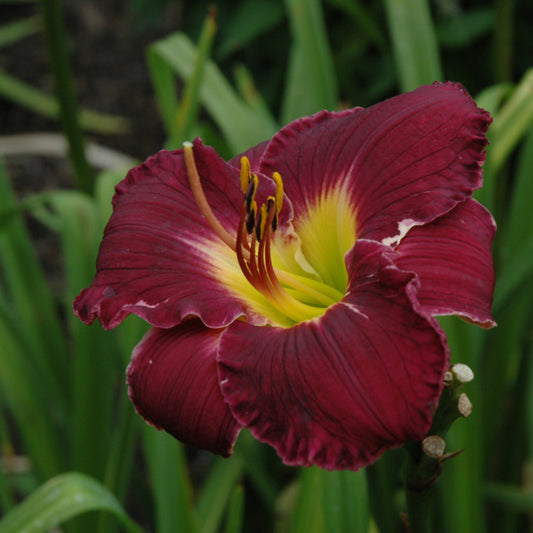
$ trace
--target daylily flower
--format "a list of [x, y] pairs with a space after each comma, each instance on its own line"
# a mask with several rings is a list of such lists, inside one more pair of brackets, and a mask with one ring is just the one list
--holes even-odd
[[357, 469], [375, 460], [383, 451], [408, 441], [421, 440], [429, 429], [449, 364], [449, 348], [435, 315], [454, 314], [487, 328], [494, 325], [491, 310], [494, 279], [490, 248], [496, 225], [488, 211], [472, 198], [472, 192], [481, 186], [486, 132], [491, 119], [457, 83], [428, 85], [365, 109], [357, 108], [335, 113], [324, 111], [288, 124], [270, 140], [227, 162], [198, 139], [175, 152], [162, 151], [131, 171], [117, 187], [113, 203], [114, 210], [101, 243], [95, 280], [74, 302], [75, 313], [88, 324], [98, 317], [104, 329], [113, 328], [132, 312], [153, 326], [134, 350], [127, 374], [130, 398], [143, 418], [182, 441], [228, 456], [241, 428], [246, 426], [258, 439], [272, 445], [288, 465], [317, 465], [330, 469]]

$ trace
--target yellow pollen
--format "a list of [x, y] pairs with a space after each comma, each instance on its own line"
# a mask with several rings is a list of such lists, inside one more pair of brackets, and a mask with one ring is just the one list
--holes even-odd
[[283, 197], [284, 191], [283, 182], [281, 176], [278, 172], [274, 172], [272, 177], [275, 182], [276, 186], [275, 192], [276, 212], [278, 215], [281, 211], [283, 201]]
[[243, 194], [247, 194], [248, 187], [252, 178], [251, 173], [249, 160], [246, 156], [242, 156], [240, 162], [241, 166], [240, 175], [241, 187]]

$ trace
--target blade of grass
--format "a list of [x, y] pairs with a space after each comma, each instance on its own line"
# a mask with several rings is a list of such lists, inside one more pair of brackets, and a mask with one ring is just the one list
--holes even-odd
[[357, 31], [362, 33], [379, 48], [382, 54], [386, 54], [388, 45], [384, 34], [381, 29], [375, 17], [369, 12], [369, 8], [363, 5], [359, 0], [328, 0], [328, 3], [336, 6], [341, 9], [353, 19], [357, 26]]
[[200, 89], [203, 78], [206, 63], [209, 57], [216, 30], [216, 13], [213, 6], [205, 20], [198, 46], [198, 51], [193, 71], [186, 84], [183, 93], [176, 117], [176, 121], [171, 148], [181, 148], [181, 143], [190, 138], [192, 128], [197, 119], [199, 108]]
[[526, 492], [523, 488], [509, 484], [495, 483], [488, 483], [485, 489], [485, 494], [489, 500], [504, 504], [519, 511], [530, 513], [533, 508], [533, 491]]
[[8, 427], [8, 424], [6, 419], [7, 407], [0, 387], [0, 464], [0, 514], [3, 515], [15, 506], [15, 498], [8, 479], [9, 468], [6, 466], [6, 462], [10, 459], [15, 456], [14, 448]]
[[92, 193], [94, 185], [94, 176], [85, 156], [85, 142], [79, 120], [79, 114], [73, 79], [68, 54], [69, 49], [65, 27], [62, 0], [41, 0], [41, 9], [43, 16], [45, 34], [51, 71], [54, 78], [55, 90], [59, 103], [60, 113], [60, 119], [65, 136], [68, 140], [70, 159], [74, 169], [79, 188], [88, 193]]
[[39, 374], [28, 360], [26, 356], [28, 348], [23, 341], [24, 337], [17, 334], [17, 327], [8, 318], [9, 310], [3, 304], [0, 308], [0, 358], [2, 362], [0, 366], [0, 386], [6, 403], [23, 444], [25, 452], [32, 458], [33, 467], [39, 479], [46, 479], [56, 474], [66, 466], [63, 451], [49, 405], [49, 400], [43, 392]]
[[512, 91], [514, 87], [509, 83], [503, 83], [491, 86], [485, 89], [474, 98], [478, 106], [488, 111], [493, 116], [497, 113], [502, 103]]
[[493, 25], [494, 30], [493, 34], [494, 38], [493, 49], [493, 53], [494, 77], [496, 81], [508, 81], [512, 79], [513, 73], [513, 44], [514, 0], [495, 0], [494, 4], [495, 8], [495, 17], [498, 23]]
[[399, 80], [402, 91], [410, 91], [419, 86], [437, 81], [442, 81], [443, 77], [438, 48], [429, 7], [427, 0], [384, 0], [387, 18]]
[[[25, 357], [40, 375], [41, 387], [49, 399], [50, 409], [58, 409], [57, 414], [61, 417], [66, 411], [66, 392], [68, 388], [68, 359], [61, 326], [56, 311], [56, 303], [50, 292], [43, 272], [35, 256], [31, 241], [23, 222], [18, 219], [12, 219], [4, 225], [0, 234], [0, 246], [2, 250], [0, 257], [0, 270], [6, 289], [6, 299], [12, 307], [11, 314], [17, 318], [18, 327], [25, 332], [25, 341], [29, 348]], [[10, 187], [4, 167], [0, 159], [0, 212], [13, 210], [17, 205]]]
[[504, 305], [508, 299], [512, 297], [531, 276], [533, 272], [533, 232], [527, 242], [523, 243], [515, 253], [504, 264], [498, 277], [498, 281], [495, 289], [494, 302], [494, 310], [500, 310]]
[[[218, 69], [211, 61], [206, 61], [203, 79], [200, 90], [201, 100], [220, 129], [231, 148], [233, 153], [239, 153], [256, 144], [270, 138], [278, 128], [272, 117], [258, 112], [245, 103], [236, 93]], [[186, 36], [180, 33], [175, 33], [166, 38], [151, 45], [148, 53], [156, 55], [170, 67], [174, 73], [186, 80], [192, 76], [197, 54], [197, 49]], [[171, 81], [167, 79], [156, 81], [156, 86], [166, 87], [166, 97], [164, 105], [168, 112], [174, 104], [169, 96]], [[167, 77], [170, 72], [169, 68], [164, 68], [162, 75]]]
[[499, 233], [500, 239], [498, 251], [499, 253], [499, 260], [505, 263], [525, 243], [533, 236], [533, 224], [531, 224], [531, 202], [533, 198], [533, 181], [531, 177], [533, 166], [533, 128], [531, 128], [520, 152], [513, 183], [511, 198], [508, 210], [508, 215]]
[[237, 450], [230, 459], [224, 459], [220, 457], [215, 457], [207, 478], [203, 485], [197, 501], [197, 510], [199, 527], [198, 530], [201, 533], [216, 533], [220, 524], [231, 494], [239, 482], [242, 472], [242, 460]]
[[508, 416], [510, 393], [517, 379], [518, 375], [524, 342], [528, 334], [529, 318], [533, 310], [532, 300], [533, 290], [533, 280], [529, 280], [520, 289], [512, 300], [508, 301], [506, 306], [500, 308], [496, 317], [499, 327], [487, 333], [483, 354], [483, 363], [479, 377], [484, 388], [492, 393], [484, 397], [482, 406], [483, 412], [484, 438], [487, 461], [494, 461], [502, 449], [501, 441], [503, 436], [501, 429]]
[[297, 118], [314, 113], [322, 109], [334, 110], [338, 102], [336, 79], [331, 51], [328, 42], [321, 6], [319, 0], [286, 0], [285, 3], [289, 19], [293, 41], [290, 52], [289, 65], [282, 106], [282, 123], [285, 124]]
[[325, 524], [322, 501], [323, 488], [321, 470], [315, 467], [299, 469], [299, 489], [295, 507], [291, 518], [289, 530], [292, 533], [307, 533], [311, 531], [315, 533], [334, 531], [329, 529], [329, 524]]
[[242, 465], [247, 479], [252, 483], [254, 487], [261, 496], [265, 507], [270, 511], [274, 512], [274, 510], [279, 491], [279, 488], [274, 476], [269, 470], [269, 464], [264, 453], [265, 449], [264, 445], [260, 443], [246, 430], [242, 430], [239, 436], [236, 449], [239, 457], [242, 457]]
[[69, 473], [54, 477], [3, 518], [0, 522], [0, 533], [18, 533], [22, 532], [33, 533], [46, 533], [71, 518], [86, 512], [96, 510], [104, 510], [114, 514], [129, 533], [142, 533], [142, 529], [131, 520], [111, 493], [100, 484], [87, 476], [77, 473]]
[[89, 327], [77, 319], [72, 312], [72, 302], [81, 289], [89, 285], [93, 277], [99, 235], [94, 204], [88, 196], [74, 191], [57, 191], [49, 196], [49, 202], [57, 219], [64, 257], [66, 286], [64, 295], [65, 314], [71, 335], [73, 348], [75, 356], [71, 364], [71, 395], [72, 399], [69, 428], [73, 458], [73, 467], [77, 470], [90, 474], [99, 479], [103, 479], [107, 453], [110, 445], [111, 429], [113, 422], [113, 402], [116, 381], [122, 377], [121, 362], [116, 356], [117, 351], [112, 341], [112, 336], [106, 335], [98, 323]]
[[187, 469], [183, 446], [169, 435], [146, 424], [143, 428], [143, 441], [145, 456], [150, 476], [156, 519], [155, 530], [159, 533], [192, 533], [198, 531], [196, 514], [194, 510], [192, 489]]
[[234, 70], [234, 75], [239, 92], [246, 104], [250, 106], [256, 113], [264, 115], [265, 120], [271, 120], [271, 115], [266, 102], [258, 91], [255, 85], [252, 77], [249, 71], [242, 65], [237, 65]]
[[270, 0], [247, 0], [236, 5], [231, 17], [226, 24], [221, 30], [222, 35], [216, 52], [218, 58], [224, 58], [237, 51], [245, 48], [252, 42], [260, 38], [268, 31], [275, 27], [282, 22], [284, 16], [284, 12], [280, 2], [274, 2]]
[[369, 529], [369, 505], [364, 474], [362, 471], [357, 472], [345, 471], [336, 471], [330, 472], [322, 471], [322, 482], [324, 509], [324, 519], [327, 526], [327, 531], [333, 533], [367, 533]]
[[[0, 69], [0, 95], [24, 107], [44, 116], [56, 119], [60, 116], [60, 106], [56, 98], [27, 84], [8, 74]], [[98, 133], [107, 134], [123, 133], [129, 130], [129, 121], [122, 117], [120, 117], [85, 109], [80, 110], [80, 125], [85, 129]]]
[[41, 30], [42, 28], [41, 17], [37, 15], [24, 19], [15, 21], [0, 27], [0, 47], [6, 46], [33, 34]]
[[378, 528], [381, 533], [395, 533], [399, 531], [400, 519], [399, 511], [396, 500], [396, 490], [398, 473], [400, 470], [398, 463], [398, 456], [393, 452], [388, 452], [383, 455], [373, 464], [365, 468], [369, 508], [373, 518]]
[[499, 191], [496, 176], [510, 155], [522, 138], [530, 129], [533, 122], [533, 69], [529, 69], [505, 104], [495, 116], [488, 133], [490, 144], [487, 151], [487, 158], [484, 170], [485, 180], [483, 188], [476, 192], [476, 198], [493, 212]]
[[[121, 398], [106, 459], [106, 468], [104, 478], [104, 485], [116, 496], [119, 501], [123, 502], [130, 484], [133, 470], [136, 447], [141, 428], [141, 421], [133, 408], [125, 390]], [[106, 514], [102, 514], [99, 518], [97, 532], [102, 533], [109, 533], [115, 531], [115, 522]]]
[[[41, 132], [39, 133], [28, 133], [0, 136], [0, 156], [14, 156], [19, 155], [26, 156], [30, 156], [34, 155], [47, 157], [66, 158], [68, 148], [62, 134], [58, 133], [53, 133]], [[90, 142], [87, 146], [87, 154], [89, 162], [96, 168], [104, 169], [130, 168], [137, 164], [137, 160], [125, 154], [101, 145]]]
[[[499, 458], [493, 458], [491, 469], [498, 477], [499, 481], [518, 485], [524, 482], [524, 468], [528, 463], [530, 459], [529, 455], [527, 423], [528, 407], [526, 403], [528, 398], [527, 389], [531, 364], [529, 350], [521, 348], [517, 375], [506, 398], [506, 415], [502, 424], [499, 428], [501, 449], [496, 451]], [[520, 516], [519, 509], [501, 502], [490, 507], [488, 516], [492, 530], [504, 533], [513, 533], [519, 530]], [[504, 449], [506, 453], [497, 452]]]
[[242, 485], [237, 485], [234, 489], [229, 502], [225, 527], [224, 532], [227, 533], [240, 533], [242, 530], [244, 507], [244, 491]]

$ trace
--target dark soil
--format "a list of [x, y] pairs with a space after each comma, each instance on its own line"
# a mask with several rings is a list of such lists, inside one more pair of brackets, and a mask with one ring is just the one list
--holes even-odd
[[[69, 39], [71, 60], [80, 106], [128, 118], [132, 126], [126, 134], [104, 136], [88, 133], [87, 138], [142, 160], [162, 147], [165, 137], [156, 107], [145, 59], [145, 50], [148, 44], [180, 28], [180, 3], [170, 1], [166, 10], [149, 26], [131, 15], [131, 2], [120, 0], [68, 0], [64, 3], [66, 25]], [[49, 92], [53, 92], [53, 81], [50, 75], [44, 36], [40, 33], [0, 49], [0, 68], [28, 84]], [[24, 162], [18, 157], [7, 159], [17, 189], [33, 190], [59, 186], [74, 186], [73, 174], [63, 162], [42, 162], [39, 157]], [[0, 135], [34, 132], [59, 132], [60, 127], [57, 121], [46, 118], [0, 97]], [[0, 21], [5, 22], [19, 20], [39, 12], [38, 4], [21, 4], [0, 7]]]

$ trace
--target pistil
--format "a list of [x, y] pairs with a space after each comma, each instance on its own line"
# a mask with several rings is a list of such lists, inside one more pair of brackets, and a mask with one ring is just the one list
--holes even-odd
[[235, 240], [234, 236], [227, 232], [213, 212], [205, 196], [194, 159], [193, 146], [190, 142], [183, 142], [184, 156], [187, 173], [191, 189], [196, 202], [201, 212], [212, 229], [229, 247], [235, 250]]

